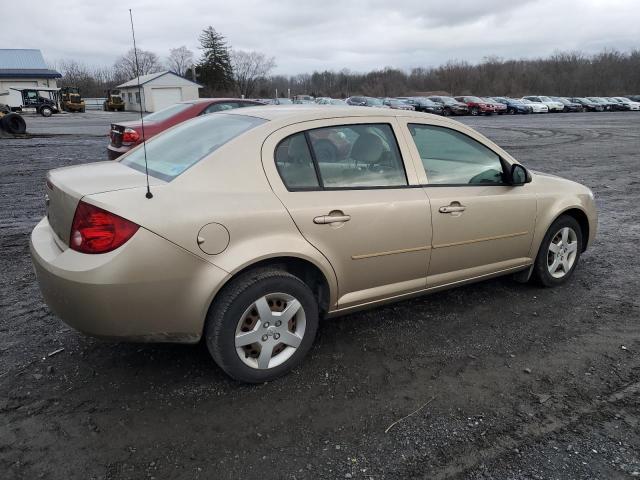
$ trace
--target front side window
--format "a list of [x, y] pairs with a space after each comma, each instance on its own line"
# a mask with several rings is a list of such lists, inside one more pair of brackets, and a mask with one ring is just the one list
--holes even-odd
[[[166, 181], [170, 181], [223, 145], [247, 131], [265, 122], [267, 120], [249, 116], [225, 114], [202, 116], [185, 122], [155, 138], [146, 144], [146, 156], [150, 175]], [[121, 163], [139, 171], [145, 172], [145, 157], [143, 148], [138, 148], [121, 158]]]
[[443, 127], [415, 124], [410, 124], [409, 129], [418, 151], [428, 179], [429, 184], [454, 185], [477, 185], [504, 184], [503, 170], [500, 158], [495, 152], [473, 139], [457, 131]]
[[338, 189], [405, 186], [407, 182], [401, 155], [391, 126], [386, 124], [357, 124], [313, 129], [293, 135], [282, 141], [275, 150], [276, 164], [283, 181], [289, 190], [314, 188], [319, 189]]

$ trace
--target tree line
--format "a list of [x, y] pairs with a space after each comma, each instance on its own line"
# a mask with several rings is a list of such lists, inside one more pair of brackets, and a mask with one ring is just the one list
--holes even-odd
[[[557, 52], [547, 58], [525, 59], [504, 59], [497, 57], [487, 57], [477, 64], [455, 59], [437, 67], [416, 67], [409, 70], [387, 67], [361, 73], [345, 69], [338, 71], [327, 70], [288, 76], [270, 74], [276, 65], [275, 59], [260, 52], [236, 50], [229, 46], [224, 36], [210, 26], [203, 30], [199, 36], [201, 55], [197, 60], [194, 53], [183, 46], [172, 49], [164, 60], [153, 52], [138, 49], [138, 66], [141, 76], [169, 69], [204, 86], [200, 96], [243, 96], [251, 98], [270, 98], [298, 94], [344, 98], [351, 95], [386, 96], [417, 95], [427, 93], [521, 96], [527, 94], [541, 94], [565, 96], [608, 96], [640, 93], [640, 49], [624, 52], [608, 49], [596, 54], [589, 55], [579, 52]], [[78, 86], [85, 97], [102, 97], [106, 90], [136, 77], [135, 51], [131, 49], [111, 66], [89, 67], [73, 60], [64, 60], [55, 65], [63, 75], [59, 85]]]

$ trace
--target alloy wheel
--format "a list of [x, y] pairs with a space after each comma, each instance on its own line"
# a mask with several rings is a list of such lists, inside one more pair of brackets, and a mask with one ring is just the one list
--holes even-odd
[[258, 299], [248, 307], [238, 322], [235, 334], [235, 345], [237, 354], [243, 363], [254, 369], [267, 369], [275, 367], [287, 361], [296, 351], [303, 339], [306, 327], [306, 319], [305, 312], [300, 302], [291, 295], [283, 293], [271, 293]]
[[578, 241], [576, 232], [571, 227], [563, 227], [552, 237], [547, 254], [547, 267], [550, 275], [558, 280], [568, 274], [575, 263], [577, 256]]

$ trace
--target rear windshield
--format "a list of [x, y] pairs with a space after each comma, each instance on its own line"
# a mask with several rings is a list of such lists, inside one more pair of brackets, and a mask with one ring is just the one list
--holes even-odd
[[[146, 145], [146, 152], [149, 175], [169, 182], [202, 159], [226, 143], [245, 132], [267, 121], [265, 119], [248, 116], [214, 113], [185, 122], [155, 138]], [[144, 148], [141, 146], [122, 158], [121, 163], [144, 173], [145, 169]]]
[[167, 119], [185, 110], [193, 105], [192, 103], [178, 103], [165, 108], [156, 112], [150, 114], [144, 117], [144, 121], [162, 121]]

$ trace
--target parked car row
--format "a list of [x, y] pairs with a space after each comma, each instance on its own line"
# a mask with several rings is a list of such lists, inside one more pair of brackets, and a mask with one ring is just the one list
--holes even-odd
[[525, 96], [519, 99], [500, 96], [484, 97], [467, 95], [454, 97], [444, 96], [380, 98], [361, 96], [354, 96], [346, 99], [347, 105], [407, 109], [407, 105], [411, 106], [414, 110], [443, 115], [473, 115], [514, 114], [565, 112], [602, 111], [640, 111], [640, 105], [639, 96], [623, 97], [571, 97]]
[[141, 143], [144, 137], [148, 139], [161, 132], [184, 121], [204, 114], [239, 108], [268, 104], [275, 105], [309, 104], [326, 105], [345, 105], [409, 110], [445, 116], [464, 115], [519, 114], [558, 112], [607, 111], [640, 110], [640, 96], [618, 97], [571, 97], [526, 96], [519, 99], [506, 97], [450, 96], [434, 96], [388, 97], [382, 98], [363, 96], [352, 96], [344, 100], [327, 97], [313, 97], [306, 95], [298, 95], [292, 99], [288, 98], [260, 99], [212, 98], [181, 102], [144, 117], [144, 136], [141, 120], [112, 124], [109, 132], [110, 142], [108, 149], [109, 158], [114, 159]]

